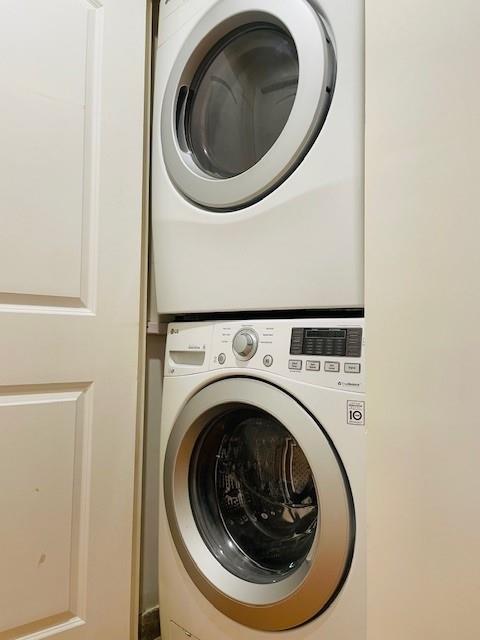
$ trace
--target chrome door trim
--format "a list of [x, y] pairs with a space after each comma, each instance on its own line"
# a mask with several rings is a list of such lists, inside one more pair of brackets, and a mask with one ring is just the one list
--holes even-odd
[[[341, 464], [330, 442], [320, 426], [301, 404], [276, 386], [253, 378], [226, 378], [201, 389], [186, 404], [178, 416], [169, 438], [164, 463], [164, 498], [170, 530], [177, 550], [186, 570], [199, 589], [214, 606], [232, 619], [251, 627], [264, 630], [281, 630], [298, 626], [315, 616], [329, 605], [341, 587], [348, 571], [352, 553], [354, 533], [354, 517], [350, 490]], [[269, 413], [291, 432], [306, 456], [314, 477], [321, 515], [312, 547], [305, 561], [294, 573], [274, 584], [255, 584], [241, 579], [227, 571], [209, 550], [196, 525], [189, 498], [189, 469], [191, 456], [196, 442], [204, 427], [221, 412], [242, 404], [258, 408]]]
[[[240, 209], [258, 200], [278, 186], [298, 166], [318, 134], [327, 115], [333, 94], [335, 77], [335, 53], [322, 18], [307, 0], [220, 0], [207, 12], [190, 33], [174, 64], [164, 95], [160, 122], [162, 151], [169, 176], [179, 191], [199, 206], [218, 212]], [[177, 104], [181, 88], [189, 86], [200, 64], [215, 45], [226, 35], [238, 27], [260, 21], [279, 26], [289, 32], [296, 45], [299, 62], [299, 79], [296, 97], [288, 121], [279, 137], [267, 153], [251, 169], [231, 178], [217, 179], [204, 172], [195, 162], [187, 147], [181, 148], [177, 136]]]

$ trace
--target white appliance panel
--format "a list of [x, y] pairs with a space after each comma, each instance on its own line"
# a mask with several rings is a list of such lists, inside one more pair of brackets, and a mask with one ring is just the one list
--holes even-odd
[[[334, 47], [336, 63], [335, 83], [330, 106], [321, 130], [303, 159], [286, 179], [257, 201], [242, 208], [220, 211], [195, 203], [181, 191], [169, 172], [162, 142], [162, 112], [171, 72], [187, 42], [191, 44], [203, 19], [223, 3], [189, 1], [168, 15], [163, 23], [160, 15], [160, 45], [157, 51], [153, 137], [152, 182], [152, 207], [154, 258], [158, 311], [163, 314], [272, 309], [354, 308], [363, 307], [363, 164], [364, 135], [363, 0], [324, 0], [310, 3], [319, 13]], [[220, 188], [228, 193], [228, 183], [235, 185], [241, 176], [225, 180], [205, 176], [206, 194], [215, 194]], [[285, 147], [282, 134], [263, 160], [266, 169], [280, 157]], [[295, 43], [307, 61], [311, 38]], [[310, 78], [316, 76], [312, 71], [304, 84], [306, 92], [313, 89]], [[245, 172], [255, 177], [258, 165]], [[243, 5], [229, 2], [238, 9]], [[294, 0], [303, 5], [308, 0]], [[192, 163], [192, 174], [198, 171]]]
[[[341, 462], [351, 493], [355, 515], [355, 538], [352, 557], [347, 576], [332, 604], [318, 617], [281, 632], [289, 640], [312, 640], [321, 636], [326, 640], [353, 640], [365, 638], [365, 446], [364, 347], [363, 320], [359, 318], [347, 319], [322, 319], [241, 321], [202, 323], [176, 323], [169, 325], [161, 432], [161, 456], [163, 472], [179, 421], [192, 402], [206, 393], [213, 397], [217, 387], [226, 389], [240, 400], [244, 385], [240, 384], [235, 394], [235, 380], [253, 383], [251, 397], [245, 399], [255, 405], [255, 385], [260, 390], [263, 385], [279, 394], [278, 407], [283, 406], [282, 396], [300, 407], [311, 415], [322, 427]], [[164, 495], [165, 485], [162, 473], [160, 527], [160, 589], [162, 624], [167, 640], [171, 629], [193, 635], [201, 640], [213, 637], [223, 640], [266, 640], [272, 633], [246, 626], [219, 609], [217, 599], [223, 588], [221, 572], [216, 572], [218, 583], [213, 585], [214, 594], [205, 593], [198, 585], [188, 561], [182, 560], [177, 541], [168, 520]], [[306, 451], [314, 469], [321, 448], [311, 447]], [[235, 336], [245, 331], [258, 336], [258, 341], [235, 340]], [[329, 371], [324, 362], [336, 361], [343, 366], [340, 372]], [[244, 362], [235, 356], [234, 348], [254, 355]], [[292, 357], [303, 363], [301, 371], [289, 368], [289, 361]], [[348, 412], [351, 407], [362, 413], [362, 419], [354, 422]], [[306, 360], [320, 362], [320, 370], [306, 370]], [[254, 597], [259, 585], [252, 584], [245, 592], [245, 598]], [[345, 373], [343, 368], [347, 364], [357, 365], [359, 373]], [[205, 545], [205, 562], [216, 564], [214, 557]], [[325, 353], [332, 351], [348, 351], [348, 356], [332, 356]], [[179, 522], [183, 522], [184, 514], [180, 495]], [[299, 355], [299, 351], [317, 352], [325, 355]], [[288, 612], [289, 598], [281, 605]], [[225, 356], [223, 364], [217, 360], [223, 352]], [[183, 352], [180, 367], [175, 363]], [[198, 356], [199, 352], [205, 354], [201, 363]], [[303, 437], [311, 437], [307, 430]]]

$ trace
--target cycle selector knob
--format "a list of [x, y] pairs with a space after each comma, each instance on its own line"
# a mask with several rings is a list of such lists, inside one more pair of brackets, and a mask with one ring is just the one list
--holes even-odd
[[234, 337], [232, 346], [236, 359], [245, 361], [251, 359], [256, 353], [258, 346], [258, 334], [252, 329], [241, 329]]

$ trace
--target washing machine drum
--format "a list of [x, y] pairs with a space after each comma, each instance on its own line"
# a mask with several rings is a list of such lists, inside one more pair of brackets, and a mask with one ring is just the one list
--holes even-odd
[[196, 204], [209, 210], [230, 211], [244, 207], [260, 199], [279, 185], [300, 163], [322, 128], [331, 102], [335, 79], [335, 54], [324, 21], [307, 0], [220, 0], [200, 21], [189, 35], [176, 60], [165, 92], [161, 116], [161, 140], [166, 168], [172, 181], [183, 195]]
[[334, 599], [347, 575], [352, 554], [354, 535], [354, 518], [350, 491], [342, 465], [321, 427], [303, 407], [290, 396], [268, 383], [248, 378], [235, 378], [216, 382], [197, 393], [186, 405], [176, 422], [169, 440], [164, 467], [164, 494], [170, 528], [179, 554], [192, 579], [213, 605], [235, 620], [257, 629], [280, 630], [298, 626], [324, 611]]

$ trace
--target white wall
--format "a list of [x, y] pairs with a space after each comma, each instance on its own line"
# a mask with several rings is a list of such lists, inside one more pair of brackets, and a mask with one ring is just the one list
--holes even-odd
[[480, 374], [480, 7], [478, 0], [457, 0], [453, 3], [424, 0], [367, 0], [367, 209], [367, 281], [369, 435], [369, 640], [477, 640], [480, 636], [480, 407], [477, 399]]

